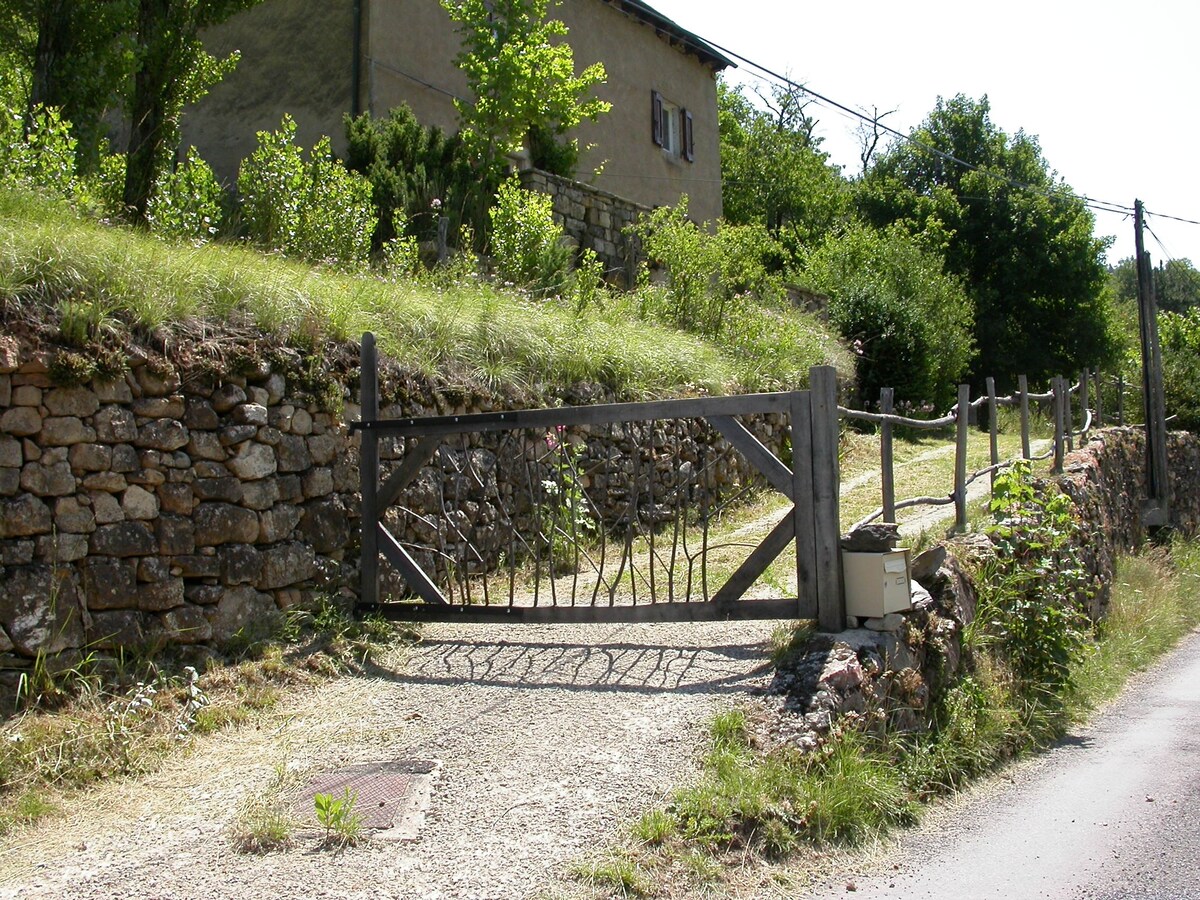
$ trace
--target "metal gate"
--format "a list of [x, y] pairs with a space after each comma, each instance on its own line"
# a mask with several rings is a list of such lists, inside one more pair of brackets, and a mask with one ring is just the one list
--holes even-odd
[[[361, 609], [405, 620], [604, 622], [782, 618], [817, 619], [824, 630], [840, 630], [844, 623], [838, 555], [838, 417], [835, 370], [830, 366], [811, 369], [811, 390], [380, 420], [378, 366], [374, 335], [362, 340], [361, 421], [350, 426], [361, 433]], [[748, 544], [729, 522], [750, 481], [735, 474], [753, 471], [756, 491], [765, 485], [792, 503], [762, 541]], [[796, 596], [785, 595], [778, 572], [751, 596], [746, 593], [794, 545]], [[791, 450], [788, 464], [765, 445], [739, 417], [776, 422], [775, 444]]]

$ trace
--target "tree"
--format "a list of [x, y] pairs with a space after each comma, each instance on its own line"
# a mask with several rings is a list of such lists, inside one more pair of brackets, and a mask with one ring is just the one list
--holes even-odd
[[[1160, 311], [1184, 313], [1193, 308], [1200, 307], [1200, 271], [1196, 270], [1188, 259], [1159, 262], [1152, 270], [1152, 279], [1157, 305]], [[1118, 300], [1137, 300], [1137, 278], [1135, 262], [1132, 256], [1119, 262], [1116, 266], [1109, 269], [1109, 278]]]
[[199, 37], [200, 29], [221, 23], [235, 13], [257, 4], [260, 0], [138, 0], [133, 29], [135, 58], [133, 87], [129, 102], [130, 130], [123, 200], [131, 221], [145, 226], [148, 206], [158, 174], [165, 168], [178, 142], [178, 126], [183, 107], [200, 99], [237, 64], [237, 52], [220, 61], [205, 51]]
[[567, 133], [585, 119], [594, 121], [611, 107], [591, 93], [607, 77], [602, 63], [594, 63], [576, 75], [572, 48], [563, 39], [569, 30], [561, 21], [546, 18], [550, 0], [440, 0], [462, 36], [462, 49], [455, 62], [467, 76], [473, 99], [454, 101], [460, 117], [462, 137], [490, 184], [502, 165], [505, 156], [522, 148], [533, 130], [540, 140], [564, 140]]
[[98, 163], [105, 132], [103, 120], [107, 112], [118, 107], [133, 66], [130, 33], [135, 0], [0, 0], [0, 43], [12, 49], [23, 68], [30, 73], [27, 109], [27, 127], [36, 108], [58, 108], [62, 117], [71, 123], [76, 143], [77, 167], [81, 174], [92, 171]]
[[924, 123], [912, 132], [909, 141], [895, 141], [861, 181], [856, 197], [863, 216], [880, 227], [897, 222], [928, 246], [943, 251], [947, 271], [962, 278], [975, 302], [978, 357], [972, 375], [977, 384], [991, 374], [1005, 390], [1021, 372], [1038, 379], [1108, 362], [1114, 350], [1107, 305], [1103, 298], [1105, 241], [1094, 237], [1094, 218], [1084, 203], [1046, 164], [1036, 138], [1019, 131], [1011, 138], [991, 122], [987, 96], [976, 102], [960, 94], [948, 102], [941, 99]]
[[718, 83], [718, 95], [724, 211], [726, 220], [735, 224], [761, 224], [794, 255], [800, 247], [818, 242], [849, 210], [849, 193], [838, 169], [830, 165], [811, 133], [814, 121], [806, 115], [798, 90], [777, 88], [762, 109], [745, 96], [740, 86], [734, 89], [723, 81]]

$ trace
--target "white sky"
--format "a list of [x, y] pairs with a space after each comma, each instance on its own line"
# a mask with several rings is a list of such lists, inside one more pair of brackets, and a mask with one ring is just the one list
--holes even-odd
[[[1200, 135], [1194, 91], [1200, 86], [1200, 4], [1190, 0], [1141, 0], [1135, 3], [1065, 0], [1011, 0], [1004, 4], [962, 0], [860, 0], [848, 3], [787, 0], [649, 0], [650, 4], [683, 27], [854, 109], [898, 110], [884, 121], [904, 134], [926, 117], [939, 97], [989, 95], [992, 122], [1011, 135], [1020, 129], [1039, 138], [1045, 160], [1077, 193], [1130, 208], [1139, 197], [1149, 211], [1200, 221], [1200, 167], [1195, 157]], [[825, 151], [851, 175], [859, 170], [855, 123], [831, 108], [812, 106]], [[1147, 221], [1163, 246], [1146, 234], [1146, 248], [1155, 262], [1184, 256], [1200, 267], [1200, 227], [1152, 217]], [[1107, 255], [1111, 263], [1134, 254], [1133, 222], [1118, 215], [1097, 212], [1096, 234], [1116, 237]], [[735, 80], [748, 79], [747, 66], [726, 73]]]

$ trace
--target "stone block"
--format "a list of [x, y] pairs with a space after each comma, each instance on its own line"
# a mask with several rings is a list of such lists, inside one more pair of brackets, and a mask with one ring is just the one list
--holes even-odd
[[202, 430], [214, 430], [219, 426], [220, 418], [212, 404], [206, 401], [198, 399], [188, 399], [182, 421], [191, 431]]
[[9, 540], [0, 542], [0, 565], [10, 566], [27, 565], [33, 563], [36, 544], [34, 540]]
[[220, 561], [220, 577], [223, 583], [228, 585], [253, 584], [259, 580], [263, 567], [263, 554], [252, 546], [247, 544], [232, 544], [222, 547], [218, 553]]
[[100, 650], [139, 649], [144, 643], [143, 617], [138, 611], [121, 609], [93, 613], [87, 631], [88, 646]]
[[20, 469], [14, 468], [0, 467], [0, 497], [9, 497], [18, 493], [20, 489]]
[[156, 544], [149, 525], [142, 522], [121, 521], [116, 523], [98, 526], [90, 539], [90, 553], [121, 558], [152, 555], [156, 550]]
[[283, 472], [301, 472], [311, 468], [313, 461], [308, 448], [308, 440], [316, 440], [296, 435], [282, 435], [276, 450], [278, 458], [278, 471]]
[[226, 462], [226, 467], [244, 481], [252, 481], [264, 478], [275, 473], [277, 469], [277, 461], [275, 451], [269, 446], [255, 442], [247, 442], [234, 457]]
[[15, 438], [0, 436], [0, 467], [20, 468], [24, 462], [24, 456], [20, 441]]
[[39, 437], [40, 442], [45, 446], [66, 446], [88, 442], [95, 442], [97, 435], [95, 429], [84, 425], [80, 418], [71, 416], [64, 417], [48, 417], [43, 420], [43, 427]]
[[261, 513], [260, 522], [259, 543], [270, 544], [289, 539], [293, 531], [300, 520], [302, 514], [299, 508], [290, 504], [281, 504]]
[[46, 392], [43, 401], [51, 416], [62, 417], [86, 417], [95, 414], [100, 407], [100, 400], [93, 391], [84, 387], [79, 386], [67, 388], [59, 387]]
[[94, 555], [81, 563], [83, 593], [87, 607], [92, 610], [123, 609], [136, 607], [136, 563]]
[[40, 387], [29, 384], [21, 384], [12, 389], [12, 406], [29, 407], [36, 408], [42, 406], [43, 391]]
[[190, 440], [186, 450], [195, 459], [222, 462], [228, 457], [228, 452], [216, 432], [206, 431], [198, 431], [192, 430], [190, 434]]
[[175, 395], [168, 397], [144, 397], [134, 401], [131, 406], [132, 410], [136, 416], [151, 419], [160, 419], [164, 418], [177, 419], [182, 419], [185, 413], [185, 404], [182, 395]]
[[259, 530], [259, 520], [256, 512], [229, 504], [212, 502], [198, 504], [194, 511], [195, 537], [197, 546], [217, 546], [229, 543], [253, 543], [257, 538]]
[[16, 650], [24, 656], [34, 656], [41, 652], [52, 654], [84, 646], [84, 612], [80, 604], [78, 586], [72, 569], [64, 569], [48, 565], [12, 566], [6, 572], [4, 591], [0, 593], [0, 622]]
[[258, 430], [256, 426], [246, 425], [231, 425], [220, 430], [219, 435], [219, 439], [222, 445], [226, 447], [234, 447], [252, 439], [256, 436]]
[[45, 497], [57, 497], [74, 493], [76, 489], [76, 481], [68, 462], [48, 464], [37, 463], [27, 464], [21, 471], [20, 488], [30, 493]]
[[226, 383], [218, 387], [213, 393], [211, 399], [211, 405], [217, 414], [225, 414], [241, 403], [245, 403], [247, 399], [245, 391], [236, 384]]
[[138, 561], [136, 569], [138, 583], [155, 583], [164, 581], [171, 577], [171, 566], [166, 558], [155, 556], [142, 558]]
[[302, 483], [300, 477], [296, 475], [287, 475], [277, 478], [277, 486], [278, 500], [283, 502], [300, 503], [303, 499]]
[[190, 515], [194, 505], [194, 494], [193, 485], [188, 483], [168, 483], [159, 487], [157, 491], [161, 512], [184, 516]]
[[240, 503], [243, 493], [243, 483], [237, 478], [230, 475], [218, 478], [198, 478], [194, 483], [193, 487], [195, 495], [199, 501], [218, 501], [235, 504]]
[[186, 446], [189, 441], [189, 431], [181, 421], [174, 419], [157, 419], [148, 422], [138, 429], [137, 436], [134, 442], [136, 446], [163, 451], [173, 451]]
[[128, 481], [124, 475], [113, 472], [97, 472], [87, 475], [81, 482], [83, 487], [89, 491], [101, 491], [109, 493], [120, 493], [127, 489]]
[[53, 565], [58, 565], [72, 562], [82, 559], [88, 555], [88, 539], [85, 534], [54, 533], [39, 536], [36, 541], [36, 557]]
[[179, 376], [171, 366], [165, 362], [158, 365], [143, 365], [136, 368], [133, 373], [135, 379], [142, 392], [142, 396], [151, 397], [162, 397], [172, 394], [178, 390], [181, 382]]
[[73, 471], [79, 473], [112, 471], [112, 446], [92, 443], [76, 443], [69, 451], [68, 460]]
[[112, 405], [104, 407], [94, 415], [93, 420], [98, 440], [105, 443], [126, 443], [134, 440], [138, 434], [135, 417], [129, 410], [121, 406]]
[[334, 434], [315, 434], [306, 439], [310, 456], [315, 465], [322, 466], [330, 464], [335, 458], [343, 442]]
[[53, 522], [50, 507], [36, 496], [24, 495], [13, 499], [0, 500], [0, 539], [6, 539], [31, 536], [51, 532]]
[[186, 644], [202, 643], [211, 640], [213, 636], [213, 627], [203, 610], [195, 606], [182, 605], [163, 613], [161, 619], [163, 636], [173, 643]]
[[255, 440], [260, 443], [273, 447], [277, 446], [282, 438], [282, 432], [278, 429], [268, 425], [259, 427], [256, 433]]
[[212, 640], [224, 644], [236, 636], [242, 639], [254, 640], [271, 635], [277, 628], [283, 617], [271, 595], [260, 592], [248, 586], [225, 589], [210, 619], [213, 627]]
[[145, 611], [164, 611], [180, 606], [184, 603], [184, 583], [182, 578], [170, 577], [163, 581], [139, 585], [137, 589], [137, 596], [138, 608]]
[[335, 497], [327, 500], [316, 501], [306, 504], [299, 528], [300, 537], [317, 552], [324, 554], [345, 546], [350, 536], [350, 528], [348, 511], [340, 499]]
[[106, 404], [126, 404], [131, 403], [133, 399], [132, 391], [125, 379], [93, 380], [93, 389], [99, 401]]
[[323, 497], [333, 492], [333, 474], [331, 469], [326, 467], [312, 469], [301, 476], [302, 488], [305, 499]]
[[266, 406], [258, 403], [245, 403], [237, 406], [232, 410], [231, 418], [235, 425], [243, 425], [264, 426], [268, 424], [268, 414]]
[[312, 434], [313, 419], [311, 415], [306, 409], [298, 408], [292, 417], [291, 424], [291, 433], [296, 435], [305, 436]]
[[91, 501], [93, 514], [97, 525], [105, 525], [124, 521], [124, 513], [117, 498], [111, 493], [96, 491], [88, 494]]
[[174, 568], [184, 579], [219, 578], [221, 569], [221, 562], [219, 556], [206, 556], [198, 554], [187, 554], [181, 556], [173, 557], [171, 561]]
[[169, 514], [161, 514], [155, 523], [155, 530], [159, 554], [166, 556], [174, 556], [194, 553], [196, 547], [195, 528], [191, 519], [184, 516]]
[[201, 585], [185, 585], [185, 597], [188, 602], [203, 606], [216, 606], [227, 592], [226, 586], [203, 584]]
[[122, 443], [112, 447], [112, 463], [111, 467], [113, 472], [126, 473], [137, 471], [141, 466], [138, 451], [131, 445]]
[[37, 409], [33, 407], [14, 406], [5, 411], [0, 417], [0, 432], [18, 436], [28, 436], [36, 434], [42, 430], [42, 418]]
[[58, 499], [55, 503], [54, 510], [54, 527], [58, 532], [76, 534], [88, 534], [96, 529], [96, 521], [94, 513], [90, 506], [85, 506], [74, 496], [67, 496]]
[[263, 590], [269, 590], [291, 586], [307, 580], [313, 576], [315, 569], [315, 561], [313, 548], [297, 541], [275, 547], [263, 553], [263, 565], [258, 587]]
[[135, 484], [130, 486], [123, 494], [121, 504], [127, 520], [151, 520], [157, 517], [159, 513], [159, 503], [157, 498], [154, 494]]

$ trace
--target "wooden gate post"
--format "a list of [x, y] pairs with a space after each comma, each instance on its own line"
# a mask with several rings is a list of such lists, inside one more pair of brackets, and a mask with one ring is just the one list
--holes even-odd
[[813, 513], [814, 504], [811, 394], [807, 391], [792, 392], [789, 413], [791, 433], [792, 455], [794, 545], [796, 557], [797, 602], [796, 615], [797, 619], [816, 619], [820, 614], [817, 600], [816, 543]]
[[[883, 522], [894, 523], [896, 519], [894, 477], [893, 427], [891, 422], [885, 420], [881, 426], [880, 444], [881, 448], [881, 481]], [[880, 401], [880, 412], [885, 415], [893, 414], [894, 407], [894, 388], [884, 386], [881, 390]]]
[[377, 528], [378, 510], [377, 505], [379, 452], [378, 433], [368, 425], [379, 418], [378, 391], [378, 363], [375, 336], [368, 332], [362, 336], [360, 359], [360, 388], [361, 422], [367, 426], [359, 431], [361, 438], [360, 463], [361, 514], [360, 589], [360, 603], [367, 607], [378, 603], [378, 575], [379, 553]]
[[839, 443], [839, 416], [837, 400], [837, 370], [830, 365], [810, 368], [813, 510], [819, 629], [828, 632], [839, 632], [845, 628], [845, 609], [840, 558], [839, 477], [838, 447]]
[[[999, 464], [998, 439], [998, 409], [994, 378], [990, 376], [985, 379], [988, 401], [989, 423], [990, 466], [995, 467]], [[993, 467], [990, 478], [990, 483], [994, 486], [997, 470]]]
[[1065, 455], [1064, 421], [1065, 417], [1063, 395], [1065, 391], [1064, 379], [1059, 376], [1052, 378], [1054, 433], [1054, 451], [1052, 467], [1052, 474], [1062, 474]]
[[1019, 391], [1022, 452], [1023, 459], [1031, 460], [1030, 428], [1028, 386], [1028, 382], [1026, 374], [1020, 374], [1018, 378]]

